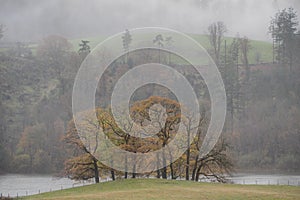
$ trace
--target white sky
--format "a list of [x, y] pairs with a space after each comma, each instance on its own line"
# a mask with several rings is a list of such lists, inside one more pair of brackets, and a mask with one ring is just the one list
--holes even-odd
[[98, 34], [108, 35], [120, 32], [127, 28], [132, 28], [148, 26], [157, 26], [166, 27], [189, 33], [205, 33], [209, 24], [215, 21], [224, 21], [227, 27], [228, 31], [227, 35], [233, 36], [237, 33], [247, 36], [253, 39], [268, 40], [268, 25], [272, 16], [280, 9], [290, 7], [294, 7], [300, 15], [300, 0], [108, 0], [44, 0], [0, 0], [0, 22], [6, 26], [6, 32], [4, 40], [18, 41], [38, 40], [50, 34], [59, 34], [68, 37], [82, 37], [95, 36]]

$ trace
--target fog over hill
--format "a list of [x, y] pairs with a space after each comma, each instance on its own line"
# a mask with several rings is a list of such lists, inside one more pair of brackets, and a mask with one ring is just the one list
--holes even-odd
[[0, 24], [4, 24], [6, 32], [3, 41], [36, 41], [50, 34], [58, 34], [74, 38], [74, 37], [93, 36], [100, 34], [107, 35], [122, 31], [127, 28], [131, 28], [147, 26], [157, 26], [166, 27], [189, 33], [205, 33], [209, 24], [218, 20], [223, 21], [227, 25], [228, 31], [227, 35], [233, 36], [237, 33], [247, 36], [254, 39], [265, 40], [269, 39], [267, 28], [271, 17], [280, 9], [288, 7], [294, 7], [296, 11], [300, 12], [300, 1], [296, 0], [247, 0], [243, 1], [235, 0], [225, 0], [221, 1], [213, 0], [154, 0], [150, 1], [140, 0], [125, 0], [127, 1], [117, 0], [106, 1], [102, 0], [53, 0], [49, 1], [43, 0], [0, 0]]

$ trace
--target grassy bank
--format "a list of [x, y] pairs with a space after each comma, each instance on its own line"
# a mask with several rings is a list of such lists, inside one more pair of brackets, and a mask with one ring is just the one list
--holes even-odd
[[131, 179], [127, 180], [120, 180], [112, 182], [108, 182], [86, 186], [57, 191], [30, 196], [23, 198], [24, 199], [54, 199], [58, 200], [75, 199], [85, 200], [83, 199], [120, 200], [135, 200], [139, 199], [152, 200], [195, 199], [241, 199], [260, 199], [264, 200], [279, 199], [300, 199], [300, 187], [292, 186], [272, 186], [250, 185], [239, 185], [210, 183], [199, 183], [184, 181], [165, 180], [157, 179]]

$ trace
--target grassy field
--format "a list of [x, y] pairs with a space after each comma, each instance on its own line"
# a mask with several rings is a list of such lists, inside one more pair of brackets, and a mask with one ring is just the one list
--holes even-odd
[[130, 179], [126, 180], [120, 180], [112, 182], [108, 182], [58, 191], [51, 192], [38, 195], [29, 196], [22, 199], [44, 199], [67, 200], [75, 199], [86, 200], [90, 199], [113, 200], [135, 200], [139, 199], [150, 200], [165, 200], [184, 199], [188, 200], [211, 199], [229, 200], [233, 199], [237, 200], [254, 199], [268, 200], [279, 199], [285, 199], [287, 200], [292, 199], [296, 200], [300, 199], [300, 187], [294, 186], [272, 186], [250, 185], [237, 185], [229, 184], [207, 183], [200, 183], [185, 181], [180, 181], [156, 179]]
[[[250, 46], [249, 55], [248, 59], [250, 64], [257, 64], [257, 60], [256, 58], [258, 54], [260, 58], [258, 62], [265, 63], [272, 62], [272, 44], [269, 42], [263, 41], [253, 40], [252, 41], [250, 37]], [[73, 39], [69, 40], [73, 46], [75, 50], [79, 49], [79, 48], [78, 44], [82, 41], [80, 40], [86, 40], [90, 41], [90, 45], [92, 49], [97, 46], [100, 42], [104, 41], [107, 37], [103, 36], [100, 36], [96, 37], [90, 37], [78, 39]], [[209, 43], [208, 36], [207, 35], [199, 34], [187, 34], [191, 37], [198, 42], [207, 50], [211, 48]], [[229, 47], [233, 39], [234, 38], [229, 37], [225, 37], [225, 39], [227, 43], [228, 48]], [[222, 52], [224, 50], [224, 46], [223, 48]]]
[[[252, 40], [249, 37], [250, 41], [250, 47], [248, 59], [250, 64], [257, 64], [257, 56], [259, 56], [259, 63], [267, 63], [272, 62], [272, 44], [269, 42], [264, 41]], [[91, 46], [91, 49], [95, 48], [98, 44], [108, 38], [108, 36], [98, 35], [100, 36], [94, 37], [89, 37], [81, 38], [69, 39], [69, 41], [72, 45], [74, 50], [78, 51], [79, 47], [79, 43], [81, 43], [81, 40], [86, 40], [90, 41], [89, 45]], [[198, 42], [207, 50], [211, 48], [209, 43], [208, 36], [207, 35], [199, 34], [187, 34], [191, 37]], [[36, 52], [36, 48], [38, 44], [30, 44], [29, 47], [32, 51], [34, 55]], [[225, 37], [225, 39], [227, 43], [228, 48], [229, 47], [233, 39], [232, 37]], [[7, 50], [8, 49], [0, 48], [0, 52]], [[224, 51], [224, 47], [222, 47], [222, 51]]]

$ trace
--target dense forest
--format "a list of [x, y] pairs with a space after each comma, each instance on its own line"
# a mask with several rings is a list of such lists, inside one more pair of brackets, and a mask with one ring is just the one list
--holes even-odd
[[[227, 115], [222, 137], [212, 152], [206, 158], [199, 160], [197, 154], [203, 135], [201, 131], [185, 154], [170, 165], [153, 173], [156, 177], [184, 177], [198, 180], [199, 175], [213, 176], [219, 181], [224, 181], [224, 177], [218, 175], [238, 170], [278, 170], [287, 172], [300, 171], [300, 70], [300, 34], [297, 13], [290, 8], [279, 11], [272, 19], [269, 26], [269, 31], [273, 47], [273, 60], [267, 63], [261, 63], [258, 54], [256, 64], [249, 63], [249, 53], [252, 47], [251, 40], [246, 37], [237, 36], [228, 42], [225, 37], [227, 29], [223, 22], [217, 22], [209, 25], [207, 39], [210, 45], [209, 53], [220, 70], [226, 88], [227, 100]], [[82, 62], [91, 50], [89, 41], [83, 40], [75, 47], [63, 36], [49, 35], [36, 44], [17, 43], [0, 46], [0, 85], [1, 89], [0, 114], [0, 172], [35, 173], [49, 173], [63, 175], [76, 179], [84, 179], [101, 176], [122, 177], [129, 174], [115, 171], [98, 162], [82, 144], [77, 135], [72, 118], [72, 91], [74, 79]], [[109, 109], [105, 108], [107, 99], [103, 99], [111, 92], [115, 80], [135, 65], [150, 61], [168, 64], [179, 70], [187, 66], [173, 63], [169, 53], [152, 51], [146, 51], [139, 54], [128, 54], [116, 60], [100, 82], [98, 88], [97, 105], [99, 105], [98, 118], [109, 137], [124, 149], [135, 152], [146, 152], [150, 149], [154, 150], [171, 140], [178, 118], [170, 115], [164, 130], [156, 140], [142, 141], [136, 138], [130, 138], [127, 132], [118, 130], [111, 116]], [[176, 107], [178, 103], [170, 91], [152, 86], [137, 93], [133, 100], [132, 113], [139, 113], [142, 117], [151, 105], [150, 100], [160, 103], [166, 107], [171, 106]], [[127, 29], [124, 34], [122, 46], [126, 52], [130, 43], [134, 38]], [[162, 46], [173, 39], [159, 34], [153, 41]], [[199, 94], [203, 95], [204, 104], [209, 104], [209, 98], [205, 87], [199, 82]], [[187, 70], [181, 70], [192, 81], [198, 78]], [[3, 24], [0, 28], [0, 38], [6, 33]], [[203, 120], [200, 130], [205, 130], [207, 121]], [[142, 55], [147, 55], [147, 59], [140, 60]], [[133, 172], [132, 177], [137, 176]]]

